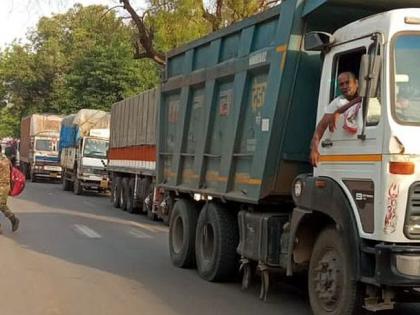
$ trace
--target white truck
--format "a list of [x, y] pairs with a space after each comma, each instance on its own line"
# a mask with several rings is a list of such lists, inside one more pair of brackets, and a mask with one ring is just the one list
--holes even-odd
[[50, 179], [60, 179], [62, 171], [59, 161], [58, 154], [58, 144], [62, 117], [57, 115], [43, 114], [33, 114], [22, 119], [21, 126], [19, 154], [20, 156], [20, 166], [24, 174], [34, 182], [39, 178]]
[[64, 118], [62, 124], [59, 151], [60, 149], [60, 159], [63, 170], [63, 190], [71, 190], [78, 195], [87, 190], [92, 191], [103, 192], [108, 190], [108, 176], [106, 168], [107, 164], [107, 152], [109, 144], [109, 131], [110, 117], [109, 113], [100, 110], [82, 109], [76, 114], [69, 115]]

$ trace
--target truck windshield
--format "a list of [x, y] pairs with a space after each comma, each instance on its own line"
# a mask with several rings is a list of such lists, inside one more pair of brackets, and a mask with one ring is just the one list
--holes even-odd
[[420, 34], [410, 34], [399, 35], [394, 42], [395, 55], [394, 64], [394, 79], [395, 85], [393, 105], [393, 113], [396, 121], [402, 124], [416, 125], [420, 125], [420, 57]]
[[86, 157], [105, 159], [109, 144], [109, 141], [105, 140], [97, 139], [92, 139], [86, 138], [84, 148], [84, 152], [83, 156]]
[[55, 147], [52, 140], [50, 139], [37, 139], [36, 142], [35, 146], [35, 150], [40, 151], [55, 151]]

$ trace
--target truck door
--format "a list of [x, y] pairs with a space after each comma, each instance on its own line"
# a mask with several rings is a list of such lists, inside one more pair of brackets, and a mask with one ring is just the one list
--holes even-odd
[[[380, 91], [378, 97], [370, 100], [368, 108], [367, 121], [364, 140], [360, 139], [363, 122], [363, 109], [357, 110], [358, 104], [339, 117], [334, 132], [326, 131], [321, 141], [319, 150], [321, 155], [320, 164], [314, 171], [316, 176], [327, 176], [334, 179], [343, 189], [347, 195], [353, 207], [361, 236], [373, 239], [375, 231], [375, 217], [374, 212], [375, 204], [381, 201], [374, 196], [380, 196], [380, 181], [382, 153], [382, 126], [381, 111], [385, 111], [381, 106]], [[370, 36], [334, 47], [326, 57], [320, 94], [318, 110], [318, 121], [322, 116], [326, 105], [341, 94], [338, 85], [338, 77], [340, 73], [349, 71], [354, 73], [358, 79], [361, 55], [378, 53]]]

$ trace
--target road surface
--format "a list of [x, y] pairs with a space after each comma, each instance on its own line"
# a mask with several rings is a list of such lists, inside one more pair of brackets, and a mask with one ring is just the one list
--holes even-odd
[[[266, 303], [258, 299], [258, 283], [246, 291], [241, 291], [239, 283], [219, 284], [206, 282], [200, 279], [195, 270], [178, 269], [172, 266], [168, 254], [168, 229], [160, 223], [151, 222], [145, 216], [129, 214], [113, 208], [107, 197], [92, 195], [76, 196], [69, 192], [62, 191], [61, 185], [45, 183], [28, 183], [24, 195], [8, 201], [21, 220], [19, 232], [11, 233], [9, 222], [2, 218], [3, 234], [0, 238], [0, 296], [2, 301], [0, 308], [0, 315], [104, 315], [108, 314], [141, 315], [210, 315], [225, 314], [304, 315], [311, 314], [304, 290], [285, 282], [276, 283]], [[389, 314], [415, 315], [420, 313], [420, 306], [405, 306]]]

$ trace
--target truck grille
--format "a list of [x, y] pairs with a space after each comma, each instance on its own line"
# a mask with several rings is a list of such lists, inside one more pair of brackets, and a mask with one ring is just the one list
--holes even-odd
[[107, 171], [103, 169], [92, 169], [93, 174], [102, 176], [107, 175]]
[[420, 181], [412, 184], [410, 188], [408, 197], [407, 210], [405, 224], [405, 232], [406, 236], [410, 239], [420, 239]]

